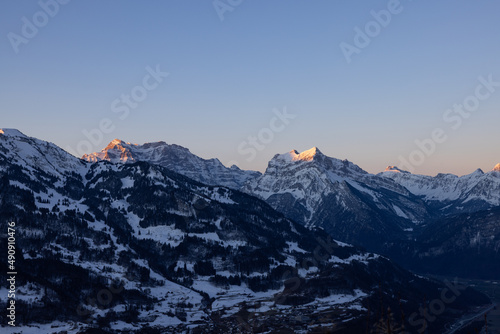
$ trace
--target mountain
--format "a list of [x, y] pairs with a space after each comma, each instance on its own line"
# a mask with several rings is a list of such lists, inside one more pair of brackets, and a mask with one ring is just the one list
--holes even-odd
[[24, 170], [28, 171], [31, 179], [37, 176], [33, 174], [41, 172], [45, 174], [50, 174], [64, 179], [68, 175], [76, 173], [81, 175], [85, 173], [85, 168], [86, 164], [60, 148], [54, 144], [27, 136], [15, 129], [0, 129], [0, 138], [1, 142], [0, 149], [4, 158], [12, 164], [18, 166]]
[[424, 175], [419, 175], [397, 169], [397, 167], [390, 166], [383, 172], [377, 175], [394, 181], [407, 189], [415, 195], [420, 197], [431, 207], [437, 210], [440, 215], [448, 215], [466, 212], [475, 212], [488, 209], [493, 207], [500, 206], [500, 163], [492, 171], [485, 173], [480, 169], [478, 169], [472, 173], [461, 177], [451, 174], [439, 174], [433, 177]]
[[[16, 254], [16, 331], [99, 333], [209, 333], [298, 332], [335, 331], [341, 333], [363, 332], [367, 329], [383, 331], [385, 327], [442, 332], [448, 323], [455, 321], [470, 309], [489, 303], [488, 299], [474, 290], [448, 282], [444, 285], [412, 274], [383, 257], [334, 240], [320, 229], [308, 229], [279, 213], [262, 200], [227, 187], [205, 185], [159, 165], [142, 161], [118, 164], [107, 161], [91, 163], [72, 157], [55, 145], [25, 136], [17, 131], [3, 130], [0, 134], [0, 248], [7, 249], [7, 222], [15, 222]], [[444, 290], [454, 300], [432, 321], [427, 321], [421, 310], [442, 299]], [[7, 264], [0, 262], [0, 293], [7, 295]], [[7, 299], [1, 299], [0, 306], [5, 310]]]
[[244, 191], [262, 198], [277, 210], [308, 227], [315, 226], [321, 227], [336, 239], [362, 246], [385, 255], [409, 270], [425, 273], [466, 277], [496, 279], [500, 274], [496, 268], [499, 260], [500, 241], [500, 164], [487, 174], [479, 170], [471, 174], [460, 177], [450, 174], [439, 174], [434, 177], [412, 174], [390, 165], [383, 173], [375, 175], [366, 172], [356, 165], [346, 160], [339, 160], [325, 156], [316, 148], [300, 153], [295, 151], [275, 156], [262, 176], [248, 182], [244, 187]]
[[[234, 189], [238, 189], [264, 200], [279, 212], [309, 228], [316, 227], [322, 228], [336, 239], [362, 246], [390, 257], [408, 269], [439, 273], [443, 267], [435, 261], [426, 261], [424, 257], [417, 257], [411, 262], [406, 261], [407, 257], [427, 253], [427, 242], [416, 241], [447, 222], [446, 218], [461, 220], [459, 214], [481, 212], [500, 205], [500, 163], [488, 174], [478, 170], [471, 174], [460, 177], [450, 174], [439, 174], [435, 177], [412, 174], [391, 165], [382, 173], [376, 175], [370, 174], [351, 162], [327, 157], [316, 147], [301, 153], [294, 151], [277, 155], [270, 161], [265, 174], [224, 167], [217, 159], [205, 160], [192, 154], [186, 149], [176, 145], [168, 145], [162, 142], [140, 145], [128, 144], [116, 139], [102, 151], [85, 157], [88, 161], [99, 161], [104, 160], [123, 163], [142, 161], [160, 165], [210, 185], [222, 184]], [[471, 260], [464, 270], [455, 268], [448, 273], [457, 275], [475, 272], [474, 265], [477, 254], [473, 248], [462, 250]], [[461, 234], [461, 228], [456, 225], [449, 225], [449, 233]], [[455, 253], [449, 246], [440, 251]], [[485, 261], [491, 264], [492, 256]], [[458, 244], [464, 241], [457, 237]]]
[[278, 211], [308, 227], [314, 226], [323, 228], [334, 237], [340, 240], [379, 250], [387, 240], [406, 238], [406, 231], [427, 220], [431, 215], [424, 201], [399, 184], [388, 178], [370, 174], [351, 162], [327, 157], [316, 147], [300, 153], [294, 150], [287, 153], [274, 156], [263, 175], [247, 183], [242, 190], [263, 199]]
[[247, 180], [260, 176], [261, 172], [241, 170], [235, 165], [229, 168], [225, 167], [218, 159], [203, 159], [193, 154], [186, 148], [174, 144], [170, 145], [163, 142], [148, 143], [141, 145], [126, 143], [119, 139], [115, 139], [108, 144], [101, 152], [83, 155], [82, 159], [92, 162], [106, 160], [115, 163], [133, 163], [139, 161], [144, 161], [162, 166], [200, 182], [211, 185], [216, 185], [225, 186], [234, 189], [240, 189]]
[[411, 234], [411, 240], [403, 240], [395, 241], [388, 246], [384, 253], [407, 268], [418, 272], [445, 275], [454, 275], [462, 277], [494, 279], [500, 278], [500, 272], [496, 264], [500, 261], [500, 163], [492, 171], [485, 173], [479, 169], [472, 173], [461, 177], [451, 174], [439, 174], [433, 177], [424, 175], [418, 175], [390, 166], [383, 172], [377, 175], [394, 181], [403, 186], [420, 198], [436, 213], [433, 219], [429, 219], [425, 223], [415, 227]]
[[452, 274], [461, 277], [488, 279], [500, 279], [500, 237], [500, 206], [486, 210], [472, 213], [465, 213], [449, 216], [430, 223], [414, 230], [412, 242], [404, 241], [393, 244], [392, 254], [391, 258], [399, 262], [409, 269], [422, 273], [430, 273], [440, 275], [448, 275]]

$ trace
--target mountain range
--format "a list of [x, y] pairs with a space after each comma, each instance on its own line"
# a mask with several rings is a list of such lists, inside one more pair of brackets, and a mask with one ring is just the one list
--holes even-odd
[[396, 167], [390, 166], [383, 172], [377, 175], [384, 177], [389, 178], [406, 188], [414, 194], [424, 199], [428, 205], [437, 210], [443, 215], [447, 215], [465, 212], [473, 212], [488, 209], [493, 207], [500, 206], [500, 164], [497, 164], [492, 170], [486, 173], [479, 169], [470, 174], [466, 175], [460, 177], [452, 174], [439, 174], [433, 177], [424, 175], [417, 175], [404, 171], [400, 170]]
[[[391, 165], [379, 174], [370, 174], [352, 162], [328, 157], [315, 147], [300, 153], [295, 150], [274, 156], [264, 173], [241, 170], [234, 166], [230, 168], [224, 166], [216, 159], [205, 160], [176, 145], [168, 145], [163, 142], [143, 145], [127, 144], [115, 139], [103, 151], [82, 157], [89, 162], [105, 160], [117, 163], [129, 163], [133, 161], [145, 161], [161, 165], [201, 182], [212, 185], [219, 185], [242, 191], [262, 199], [278, 211], [307, 227], [322, 228], [337, 240], [354, 244], [399, 260], [400, 265], [408, 266], [408, 262], [402, 257], [401, 248], [412, 249], [414, 254], [429, 253], [426, 242], [418, 242], [419, 247], [415, 248], [416, 243], [411, 241], [420, 240], [442, 220], [461, 221], [461, 214], [487, 211], [500, 206], [500, 163], [489, 172], [484, 172], [479, 169], [468, 175], [439, 174], [434, 177], [409, 173]], [[495, 255], [489, 262], [496, 260], [500, 243], [500, 236], [497, 228], [482, 230], [481, 240], [490, 240], [483, 245]], [[449, 231], [459, 244], [474, 244], [475, 236], [462, 233], [463, 227]], [[472, 246], [467, 252], [470, 266], [483, 261], [483, 255]], [[413, 264], [420, 262], [426, 262], [430, 259], [417, 257], [412, 263], [411, 270], [416, 268]], [[478, 271], [460, 271], [472, 276], [484, 277]], [[429, 252], [438, 258], [441, 252]], [[428, 268], [418, 264], [417, 268]]]
[[[51, 330], [85, 333], [104, 332], [171, 333], [289, 332], [306, 333], [336, 331], [340, 333], [398, 330], [439, 332], [466, 313], [489, 304], [488, 298], [473, 289], [427, 279], [409, 272], [388, 258], [392, 250], [401, 249], [414, 258], [417, 250], [443, 248], [425, 253], [438, 266], [442, 255], [453, 258], [456, 246], [472, 257], [478, 249], [491, 255], [498, 251], [498, 221], [493, 199], [487, 197], [491, 207], [474, 212], [480, 219], [467, 230], [468, 218], [453, 219], [429, 198], [411, 191], [388, 175], [372, 175], [350, 162], [327, 157], [316, 148], [300, 153], [294, 151], [274, 156], [264, 174], [225, 167], [216, 159], [207, 160], [197, 157], [184, 148], [162, 142], [140, 145], [114, 140], [103, 151], [76, 158], [53, 144], [27, 136], [16, 130], [0, 129], [0, 225], [4, 234], [9, 221], [16, 224], [16, 252], [18, 324], [46, 332]], [[456, 300], [431, 321], [422, 316], [422, 308], [427, 309], [432, 301], [441, 299], [444, 291], [456, 291]], [[2, 293], [7, 293], [7, 264], [2, 262], [0, 272]], [[480, 233], [471, 249], [465, 241], [477, 228]], [[410, 243], [429, 232], [435, 239]], [[2, 234], [0, 248], [7, 249], [6, 236]], [[375, 253], [375, 249], [386, 251], [386, 256]], [[344, 242], [353, 241], [362, 248]]]
[[203, 159], [193, 154], [186, 148], [174, 144], [170, 145], [163, 142], [148, 143], [141, 145], [126, 143], [120, 139], [115, 139], [108, 144], [102, 151], [84, 155], [82, 159], [91, 162], [95, 162], [104, 160], [116, 163], [133, 163], [137, 161], [145, 161], [162, 166], [200, 182], [210, 185], [216, 185], [225, 186], [234, 189], [240, 189], [248, 180], [253, 179], [261, 175], [261, 172], [241, 170], [235, 164], [230, 168], [225, 167], [218, 159]]
[[[457, 213], [478, 211], [500, 206], [500, 162], [489, 172], [484, 172], [480, 169], [461, 177], [451, 174], [440, 174], [433, 176], [413, 174], [393, 166], [387, 167], [385, 171], [374, 175], [367, 172], [350, 161], [327, 157], [316, 147], [300, 153], [294, 150], [284, 154], [278, 154], [270, 161], [264, 175], [257, 171], [240, 170], [237, 166], [226, 167], [217, 159], [203, 159], [193, 154], [186, 148], [175, 144], [169, 145], [164, 142], [148, 143], [141, 145], [127, 143], [115, 138], [103, 151], [84, 155], [82, 159], [91, 162], [106, 160], [115, 163], [132, 163], [138, 161], [145, 161], [165, 167], [205, 184], [223, 186], [253, 194], [272, 202], [277, 202], [276, 195], [289, 194], [297, 201], [296, 210], [306, 225], [315, 225], [314, 212], [317, 208], [312, 194], [338, 192], [339, 189], [328, 189], [329, 186], [344, 187], [349, 186], [369, 197], [378, 208], [416, 224], [420, 223], [434, 216], [444, 216]], [[380, 203], [380, 197], [389, 197], [395, 195], [403, 203]], [[374, 194], [382, 189], [387, 190], [392, 194]], [[342, 195], [338, 200], [341, 207]], [[290, 180], [300, 176], [300, 180]]]

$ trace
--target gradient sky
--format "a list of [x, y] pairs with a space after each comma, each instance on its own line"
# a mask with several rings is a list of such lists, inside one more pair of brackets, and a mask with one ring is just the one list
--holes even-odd
[[[109, 119], [115, 128], [93, 144], [90, 151], [99, 151], [116, 137], [135, 144], [160, 140], [184, 146], [203, 158], [217, 157], [225, 164], [236, 162], [241, 168], [264, 170], [272, 155], [296, 149], [302, 151], [316, 146], [327, 155], [352, 161], [371, 173], [383, 171], [387, 165], [400, 165], [399, 156], [407, 158], [418, 148], [414, 141], [430, 138], [434, 128], [441, 128], [447, 137], [414, 171], [432, 176], [439, 172], [466, 174], [478, 168], [489, 170], [500, 161], [500, 87], [486, 98], [456, 130], [442, 118], [446, 110], [474, 95], [480, 76], [500, 82], [500, 3], [495, 1], [402, 1], [388, 24], [373, 33], [368, 46], [362, 48], [347, 61], [340, 47], [342, 41], [354, 46], [355, 28], [365, 29], [366, 24], [375, 20], [370, 11], [386, 10], [392, 1], [301, 1], [223, 0], [218, 2], [232, 7], [220, 17], [212, 1], [72, 1], [60, 6], [57, 13], [44, 22], [41, 4], [54, 1], [10, 1], [4, 2], [0, 13], [0, 97], [1, 127], [19, 129], [27, 135], [50, 141], [76, 155], [78, 145], [87, 140], [82, 130], [98, 129], [102, 119]], [[157, 67], [170, 74], [122, 119], [113, 111], [112, 102], [141, 85], [149, 67]], [[285, 109], [296, 117], [263, 145], [252, 160], [245, 143], [249, 136], [268, 135], [275, 111]], [[30, 22], [39, 20], [38, 32], [19, 45], [17, 54], [10, 40], [14, 34], [23, 37], [23, 16]]]

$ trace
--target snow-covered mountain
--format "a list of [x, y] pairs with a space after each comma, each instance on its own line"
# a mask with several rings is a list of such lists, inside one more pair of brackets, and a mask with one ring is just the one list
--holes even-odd
[[85, 174], [87, 164], [71, 155], [54, 144], [27, 136], [15, 129], [5, 129], [0, 129], [0, 150], [8, 161], [28, 171], [30, 175], [34, 178], [36, 173], [41, 171], [50, 175], [63, 178], [67, 175], [76, 173], [81, 174]]
[[460, 277], [465, 277], [487, 279], [500, 279], [500, 237], [500, 207], [495, 207], [490, 209], [472, 213], [464, 213], [445, 217], [416, 229], [412, 239], [393, 244], [390, 251], [392, 259], [404, 264], [406, 268], [422, 273], [431, 273], [439, 275], [447, 275], [451, 273]]
[[97, 152], [83, 156], [82, 159], [92, 162], [106, 160], [115, 163], [133, 163], [137, 161], [144, 161], [162, 166], [193, 179], [208, 185], [217, 185], [229, 187], [233, 189], [237, 189], [241, 188], [243, 184], [249, 180], [260, 176], [261, 172], [242, 170], [234, 165], [230, 168], [226, 167], [217, 159], [204, 159], [193, 154], [186, 148], [174, 144], [170, 145], [163, 142], [148, 143], [140, 145], [125, 142], [116, 138], [106, 147], [100, 152]]
[[378, 174], [379, 176], [393, 180], [424, 200], [431, 206], [439, 210], [441, 214], [446, 215], [464, 212], [474, 212], [491, 208], [496, 206], [500, 206], [500, 163], [491, 172], [484, 173], [480, 168], [470, 174], [459, 177], [459, 176], [451, 174], [439, 174], [433, 177], [424, 175], [413, 174], [409, 172], [401, 170], [394, 166], [390, 166], [383, 172]]
[[[29, 324], [41, 332], [87, 333], [107, 327], [107, 332], [150, 333], [177, 333], [191, 331], [207, 333], [297, 332], [317, 329], [347, 333], [364, 331], [367, 325], [377, 328], [381, 326], [402, 327], [399, 319], [382, 310], [389, 308], [405, 314], [417, 313], [423, 294], [431, 300], [439, 298], [443, 285], [416, 276], [395, 265], [388, 259], [333, 240], [321, 230], [309, 230], [282, 215], [258, 198], [225, 187], [204, 185], [159, 165], [141, 161], [127, 164], [104, 161], [89, 163], [73, 157], [52, 144], [28, 137], [14, 130], [1, 130], [0, 142], [0, 248], [7, 249], [5, 233], [8, 221], [16, 222], [17, 330]], [[437, 321], [429, 324], [429, 329], [440, 332], [447, 322], [457, 318], [470, 307], [487, 303], [487, 298], [471, 290], [450, 312], [444, 311]], [[0, 293], [7, 293], [6, 261], [0, 263]], [[7, 308], [3, 298], [0, 307]]]
[[344, 241], [377, 247], [390, 238], [404, 237], [405, 229], [411, 229], [413, 225], [425, 221], [430, 215], [424, 202], [402, 186], [390, 179], [370, 174], [351, 162], [328, 157], [315, 147], [301, 153], [294, 150], [284, 154], [278, 154], [270, 161], [264, 174], [256, 179], [250, 181], [244, 186], [243, 191], [260, 197], [286, 216], [301, 222], [307, 226], [320, 226], [332, 235]]

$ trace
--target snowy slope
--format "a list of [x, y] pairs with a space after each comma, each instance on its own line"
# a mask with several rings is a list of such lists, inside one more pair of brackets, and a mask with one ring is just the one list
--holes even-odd
[[31, 173], [37, 170], [40, 170], [53, 176], [62, 177], [66, 175], [76, 173], [83, 176], [86, 172], [88, 164], [78, 159], [55, 145], [51, 143], [27, 136], [15, 129], [0, 129], [0, 153], [3, 159], [7, 159], [10, 162], [20, 166]]
[[27, 136], [15, 129], [0, 129], [0, 177], [14, 187], [32, 192], [33, 198], [33, 204], [36, 208], [49, 211], [59, 205], [60, 211], [73, 210], [86, 211], [86, 206], [82, 204], [81, 195], [86, 181], [85, 176], [90, 168], [90, 164], [69, 154], [54, 144]]

